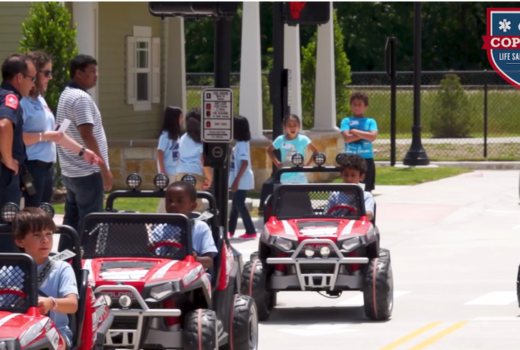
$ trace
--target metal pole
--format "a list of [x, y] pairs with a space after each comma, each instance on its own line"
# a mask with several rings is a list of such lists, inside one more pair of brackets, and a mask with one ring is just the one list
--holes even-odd
[[[230, 88], [230, 83], [231, 63], [232, 25], [231, 18], [219, 17], [215, 18], [214, 62], [215, 80], [214, 84], [215, 88]], [[229, 194], [228, 190], [229, 148], [229, 143], [221, 144], [224, 150], [226, 157], [223, 165], [214, 167], [213, 172], [214, 195], [218, 206], [220, 225], [224, 227], [224, 232], [228, 233], [228, 202]]]
[[422, 129], [420, 121], [420, 115], [421, 74], [421, 32], [422, 28], [421, 17], [421, 2], [415, 2], [414, 10], [414, 123], [412, 127], [412, 144], [403, 161], [403, 165], [415, 166], [428, 165], [430, 161], [422, 145], [421, 138], [421, 133]]
[[[283, 11], [283, 2], [273, 2], [273, 67], [271, 71], [270, 87], [271, 95], [271, 101], [273, 108], [273, 141], [279, 136], [283, 134], [283, 124], [284, 110], [282, 94], [282, 76], [284, 68], [284, 34]], [[273, 163], [273, 170], [272, 175], [274, 175], [276, 169]]]
[[395, 37], [391, 37], [390, 41], [391, 47], [391, 94], [391, 166], [395, 166], [396, 162], [396, 50], [397, 40]]
[[[485, 73], [484, 80], [485, 78], [484, 91], [484, 158], [487, 158], [487, 143], [488, 123], [488, 78], [487, 80], [488, 74]], [[487, 70], [484, 71], [487, 72]]]

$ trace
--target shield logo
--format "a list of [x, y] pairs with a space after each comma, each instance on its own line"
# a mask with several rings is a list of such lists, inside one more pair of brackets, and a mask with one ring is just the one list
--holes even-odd
[[483, 36], [484, 42], [483, 49], [486, 49], [489, 61], [494, 70], [504, 79], [513, 86], [520, 89], [520, 8], [487, 8], [487, 36]]

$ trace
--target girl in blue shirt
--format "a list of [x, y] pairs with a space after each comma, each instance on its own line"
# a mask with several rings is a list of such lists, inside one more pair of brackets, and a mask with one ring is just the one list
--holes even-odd
[[[180, 138], [179, 145], [179, 163], [177, 167], [177, 176], [180, 180], [185, 175], [189, 174], [194, 176], [196, 180], [196, 190], [206, 190], [212, 185], [212, 175], [211, 168], [203, 166], [204, 162], [203, 145], [201, 139], [201, 116], [199, 108], [193, 108], [188, 113], [186, 117], [186, 133]], [[196, 209], [197, 210], [201, 209], [201, 201], [197, 200], [198, 205]]]
[[234, 235], [236, 228], [239, 213], [242, 218], [246, 230], [245, 234], [238, 238], [251, 239], [256, 238], [257, 234], [248, 210], [245, 204], [248, 190], [254, 189], [254, 182], [253, 173], [251, 167], [250, 146], [249, 141], [251, 137], [249, 125], [247, 118], [239, 115], [234, 118], [233, 128], [234, 138], [237, 142], [232, 152], [232, 157], [230, 165], [229, 185], [232, 193], [232, 208], [229, 220], [229, 235], [230, 239]]
[[[167, 174], [169, 179], [170, 184], [177, 181], [177, 168], [179, 160], [179, 140], [181, 136], [182, 114], [182, 110], [177, 107], [169, 106], [165, 109], [162, 129], [158, 143], [157, 154], [159, 173]], [[163, 197], [159, 203], [157, 213], [165, 213], [165, 201]]]
[[[307, 136], [299, 134], [301, 123], [298, 116], [292, 114], [285, 117], [283, 121], [285, 134], [276, 138], [267, 150], [267, 154], [276, 167], [279, 168], [286, 166], [293, 167], [292, 156], [297, 153], [301, 154], [305, 157], [306, 150], [309, 149], [312, 151], [312, 155], [304, 165], [307, 166], [312, 162], [314, 155], [319, 152]], [[281, 179], [281, 183], [309, 183], [304, 173], [287, 173], [282, 175]], [[276, 149], [280, 150], [281, 162], [276, 158], [273, 152]]]

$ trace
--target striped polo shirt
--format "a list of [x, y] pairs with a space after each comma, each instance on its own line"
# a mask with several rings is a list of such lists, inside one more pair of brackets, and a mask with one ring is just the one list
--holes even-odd
[[[66, 134], [81, 145], [84, 146], [85, 144], [78, 131], [78, 127], [85, 124], [93, 124], [93, 134], [97, 142], [99, 149], [108, 169], [109, 167], [107, 139], [103, 128], [101, 114], [91, 96], [84, 90], [74, 83], [70, 83], [60, 95], [57, 108], [56, 119], [57, 124], [61, 124], [65, 119], [69, 119], [71, 123], [65, 133]], [[62, 175], [70, 178], [85, 177], [100, 171], [99, 166], [88, 164], [83, 158], [63, 147], [58, 146], [58, 154]]]

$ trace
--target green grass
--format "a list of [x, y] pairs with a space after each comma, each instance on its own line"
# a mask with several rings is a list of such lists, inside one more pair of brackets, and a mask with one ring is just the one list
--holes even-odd
[[[415, 185], [454, 176], [472, 171], [469, 169], [448, 167], [430, 168], [405, 168], [383, 167], [376, 167], [376, 187], [379, 185]], [[338, 183], [342, 182], [342, 178], [337, 178], [332, 181]]]
[[[138, 211], [144, 213], [156, 213], [159, 199], [155, 198], [119, 198], [114, 201], [114, 207], [118, 210], [127, 210]], [[56, 214], [64, 214], [64, 203], [54, 204], [53, 205]], [[105, 208], [105, 202], [104, 205]]]

